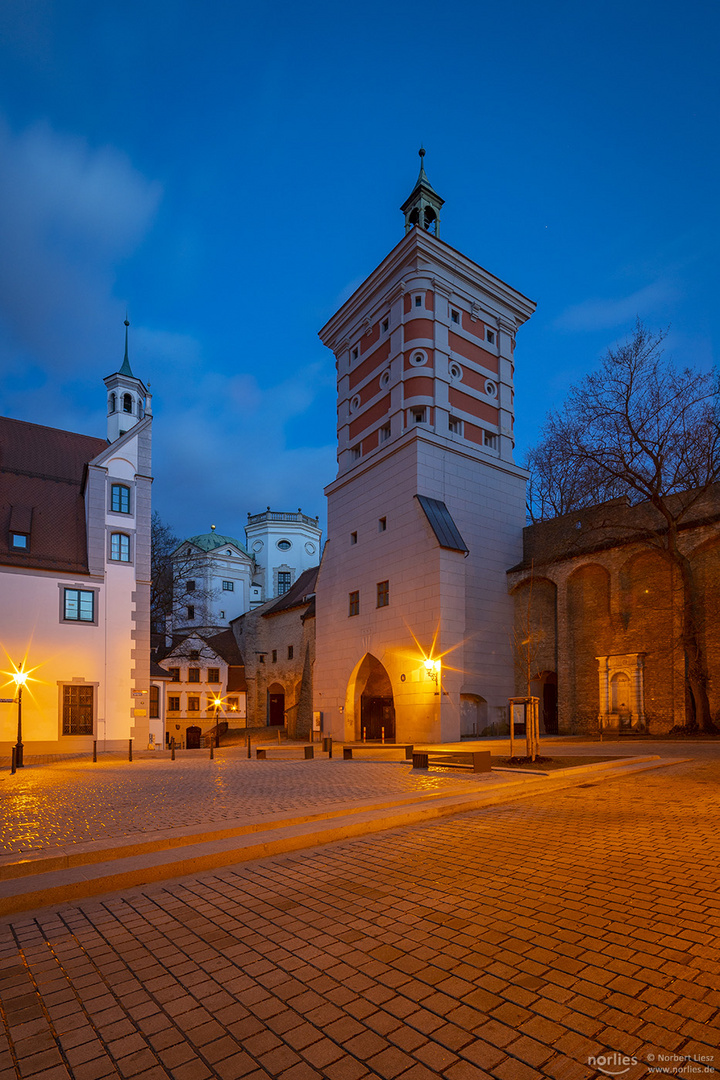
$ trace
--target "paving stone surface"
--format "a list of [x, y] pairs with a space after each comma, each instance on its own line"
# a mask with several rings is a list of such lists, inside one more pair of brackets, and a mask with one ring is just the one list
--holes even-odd
[[419, 774], [408, 762], [319, 760], [309, 761], [255, 761], [237, 754], [219, 752], [212, 762], [206, 754], [173, 762], [166, 756], [132, 761], [109, 755], [94, 763], [86, 758], [59, 761], [0, 779], [0, 855], [37, 852], [89, 841], [118, 839], [157, 831], [241, 822], [277, 813], [323, 809], [328, 806], [425, 793], [454, 793], [460, 785], [485, 783], [488, 774], [472, 775], [439, 770]]
[[[184, 752], [172, 762], [168, 753], [136, 754], [132, 764], [121, 754], [100, 754], [96, 764], [87, 756], [28, 758], [28, 767], [12, 776], [8, 768], [0, 769], [0, 856], [46, 852], [92, 841], [115, 840], [161, 831], [236, 823], [284, 812], [321, 811], [332, 804], [352, 805], [373, 799], [396, 798], [416, 794], [454, 794], [460, 786], [481, 786], [489, 780], [488, 774], [473, 775], [435, 768], [424, 774], [412, 770], [409, 762], [372, 760], [344, 762], [336, 756], [332, 759], [266, 761], [248, 760], [242, 748], [217, 751], [212, 762], [208, 751]], [[712, 744], [610, 742], [590, 744], [574, 740], [542, 751], [566, 756], [662, 754], [675, 757], [693, 756], [701, 760], [718, 752]], [[507, 754], [508, 742], [493, 744], [493, 754]], [[492, 773], [494, 784], [509, 774]], [[462, 748], [488, 745], [465, 743]]]
[[720, 1070], [720, 896], [717, 891], [720, 844], [717, 821], [720, 752], [662, 770], [600, 782], [590, 779], [577, 788], [199, 876], [12, 918], [0, 925], [0, 1080], [27, 1078], [222, 1080], [362, 1080], [371, 1076], [387, 1080], [530, 1080], [541, 1075], [561, 1080], [600, 1076], [716, 1076]]

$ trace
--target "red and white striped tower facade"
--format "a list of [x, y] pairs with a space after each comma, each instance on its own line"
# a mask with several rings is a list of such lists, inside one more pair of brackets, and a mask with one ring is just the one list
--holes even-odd
[[533, 302], [438, 238], [442, 199], [433, 191], [422, 166], [415, 188], [404, 205], [406, 235], [321, 330], [320, 337], [336, 356], [338, 396], [338, 475], [325, 491], [328, 497], [328, 536], [317, 587], [317, 651], [314, 676], [315, 709], [323, 714], [324, 732], [343, 740], [451, 741], [503, 719], [513, 687], [512, 613], [504, 574], [521, 556], [526, 474], [513, 463], [513, 395], [515, 334], [536, 308]]

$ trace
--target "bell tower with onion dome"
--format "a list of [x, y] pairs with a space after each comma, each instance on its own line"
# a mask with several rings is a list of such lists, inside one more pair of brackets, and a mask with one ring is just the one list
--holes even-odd
[[450, 742], [503, 718], [513, 689], [512, 610], [504, 572], [520, 558], [527, 474], [513, 462], [513, 394], [515, 334], [536, 308], [531, 300], [439, 238], [442, 200], [430, 183], [420, 149], [421, 167], [415, 186], [402, 206], [404, 236], [319, 332], [322, 341], [334, 354], [337, 373], [338, 472], [328, 487], [328, 535], [317, 586], [317, 629], [314, 709], [322, 714], [325, 733], [347, 741]]

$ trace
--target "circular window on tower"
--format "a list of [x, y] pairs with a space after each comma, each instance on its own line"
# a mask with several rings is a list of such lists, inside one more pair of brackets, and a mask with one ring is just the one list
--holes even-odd
[[315, 546], [311, 543], [305, 543], [305, 549], [308, 554], [311, 555], [315, 554]]
[[380, 380], [380, 387], [385, 388], [390, 384], [390, 371], [386, 371], [381, 374]]
[[410, 355], [410, 363], [414, 366], [424, 366], [427, 362], [427, 355], [424, 351], [416, 350]]
[[252, 545], [252, 551], [258, 552], [262, 550], [264, 546], [262, 540], [255, 540]]
[[350, 405], [350, 411], [355, 412], [359, 408], [361, 403], [361, 399], [359, 395], [355, 395], [351, 400]]
[[277, 542], [277, 548], [283, 551], [289, 550], [292, 546], [291, 542], [286, 539], [282, 539]]
[[462, 369], [459, 364], [452, 362], [449, 367], [449, 373], [452, 380], [459, 381], [462, 379]]
[[495, 383], [488, 379], [485, 384], [485, 391], [488, 396], [493, 397], [497, 396], [497, 387]]

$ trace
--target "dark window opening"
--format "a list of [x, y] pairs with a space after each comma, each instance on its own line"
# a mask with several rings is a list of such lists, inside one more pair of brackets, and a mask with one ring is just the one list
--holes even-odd
[[63, 689], [63, 735], [93, 735], [93, 725], [94, 686], [66, 685]]

